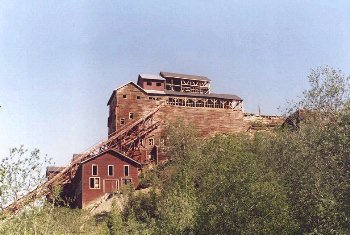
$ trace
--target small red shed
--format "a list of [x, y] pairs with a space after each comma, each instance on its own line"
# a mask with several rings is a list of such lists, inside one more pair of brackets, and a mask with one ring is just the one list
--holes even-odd
[[81, 162], [79, 169], [72, 183], [75, 185], [75, 203], [78, 207], [83, 208], [96, 201], [107, 193], [111, 193], [119, 190], [124, 185], [129, 185], [131, 184], [136, 188], [138, 184], [138, 172], [141, 167], [140, 163], [114, 150], [108, 150], [108, 151]]
[[86, 160], [81, 163], [81, 186], [82, 190], [81, 207], [83, 208], [100, 198], [107, 193], [111, 193], [120, 189], [121, 186], [131, 184], [136, 188], [138, 184], [138, 170], [141, 166], [140, 163], [114, 150], [108, 150], [108, 151]]
[[[66, 184], [62, 189], [61, 195], [62, 199], [72, 207], [84, 208], [88, 206], [92, 203], [98, 200], [106, 194], [115, 192], [125, 185], [132, 185], [135, 189], [138, 185], [138, 173], [141, 168], [141, 164], [133, 159], [128, 157], [121, 153], [114, 150], [109, 150], [98, 155], [82, 161], [75, 175], [72, 179], [70, 183]], [[64, 168], [63, 167], [47, 167], [47, 176], [49, 180]]]

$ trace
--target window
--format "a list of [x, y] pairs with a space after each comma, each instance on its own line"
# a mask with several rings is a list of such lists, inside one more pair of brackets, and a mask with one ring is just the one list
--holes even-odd
[[127, 97], [127, 95], [123, 95], [123, 98], [126, 99]]
[[130, 185], [132, 183], [132, 179], [128, 178], [129, 179], [123, 179], [124, 185]]
[[150, 86], [152, 85], [152, 82], [151, 81], [147, 81], [147, 85]]
[[123, 125], [125, 124], [125, 118], [121, 118], [120, 120], [120, 124]]
[[134, 113], [130, 112], [129, 115], [129, 119], [134, 119]]
[[114, 165], [108, 165], [108, 176], [114, 176]]
[[154, 138], [149, 138], [148, 140], [148, 144], [149, 146], [153, 146], [154, 144]]
[[124, 165], [124, 176], [127, 176], [125, 177], [129, 176], [129, 165]]
[[97, 176], [98, 174], [98, 166], [95, 164], [93, 164], [92, 167], [92, 176]]
[[100, 187], [100, 178], [98, 177], [90, 177], [89, 180], [89, 185], [90, 189], [99, 189]]
[[137, 96], [137, 99], [141, 99], [141, 96]]
[[159, 81], [158, 83], [157, 81], [156, 86], [161, 86], [162, 85]]

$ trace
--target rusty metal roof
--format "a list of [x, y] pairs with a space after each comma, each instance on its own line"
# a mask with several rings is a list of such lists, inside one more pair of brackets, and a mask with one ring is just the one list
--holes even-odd
[[162, 72], [161, 70], [160, 75], [164, 78], [174, 78], [187, 79], [192, 80], [207, 81], [211, 81], [210, 79], [204, 76], [192, 75], [176, 73], [168, 72]]

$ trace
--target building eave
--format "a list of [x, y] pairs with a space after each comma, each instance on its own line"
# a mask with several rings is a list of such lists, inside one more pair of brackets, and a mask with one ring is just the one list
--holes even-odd
[[85, 164], [85, 163], [97, 158], [101, 156], [106, 153], [111, 152], [118, 155], [122, 156], [122, 157], [127, 159], [133, 162], [140, 167], [143, 165], [139, 162], [123, 154], [118, 151], [111, 149], [108, 150], [103, 152], [97, 155], [87, 159], [81, 162], [81, 164]]
[[115, 89], [111, 95], [111, 96], [108, 101], [107, 104], [107, 106], [110, 105], [110, 104], [112, 100], [112, 99], [118, 90], [128, 85], [132, 85], [134, 86], [144, 93], [147, 94], [147, 93], [143, 88], [131, 81]]

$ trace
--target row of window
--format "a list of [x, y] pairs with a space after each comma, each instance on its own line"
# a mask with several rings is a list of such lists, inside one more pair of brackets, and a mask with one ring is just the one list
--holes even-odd
[[[92, 164], [92, 176], [97, 176], [98, 174], [98, 165], [96, 164]], [[108, 176], [114, 176], [114, 165], [108, 165], [108, 173], [107, 171]], [[124, 165], [124, 176], [127, 177], [129, 176], [129, 165]]]
[[[149, 97], [149, 100], [160, 100], [160, 97]], [[123, 99], [127, 99], [127, 95], [123, 95]], [[141, 99], [141, 96], [136, 96], [137, 99]]]
[[[152, 86], [152, 82], [151, 81], [147, 81], [146, 83], [148, 86]], [[156, 82], [156, 86], [162, 86], [162, 83], [160, 82]]]
[[[160, 98], [158, 97], [149, 97], [150, 100], [160, 100]], [[123, 95], [123, 99], [127, 99], [127, 95]], [[141, 99], [141, 96], [136, 96], [137, 99]]]
[[[100, 177], [90, 177], [89, 180], [89, 188], [92, 189], [100, 189]], [[126, 178], [122, 179], [124, 181], [122, 181], [124, 185], [128, 185], [132, 183], [132, 179], [130, 178]], [[119, 188], [119, 180], [116, 180], [116, 187]]]
[[[123, 97], [122, 95], [123, 99], [127, 99], [127, 95], [123, 95]], [[136, 96], [137, 99], [141, 99], [141, 96]]]

